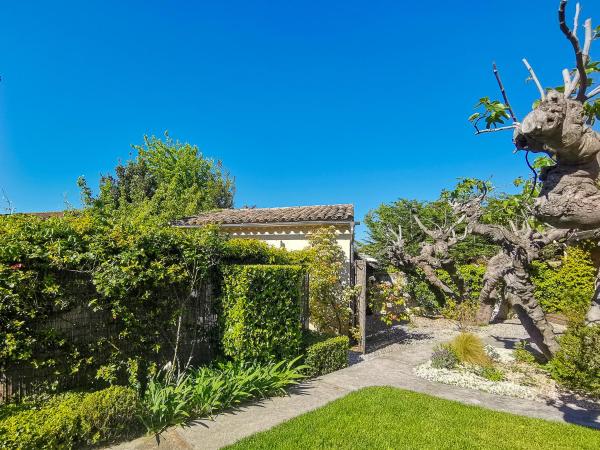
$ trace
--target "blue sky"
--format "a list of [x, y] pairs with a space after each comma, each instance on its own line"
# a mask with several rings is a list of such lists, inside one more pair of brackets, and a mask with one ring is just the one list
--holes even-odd
[[[449, 1], [225, 1], [205, 2], [159, 1], [25, 1], [1, 2], [0, 20], [0, 185], [18, 211], [61, 210], [65, 198], [78, 205], [77, 177], [84, 174], [94, 187], [100, 174], [110, 172], [118, 161], [129, 158], [131, 144], [141, 143], [144, 134], [160, 135], [167, 129], [172, 137], [198, 145], [205, 154], [221, 160], [237, 181], [236, 205], [279, 206], [354, 202], [359, 220], [370, 209], [401, 197], [431, 199], [461, 176], [488, 177], [505, 189], [514, 177], [528, 174], [522, 155], [513, 155], [509, 133], [475, 137], [467, 119], [480, 95], [499, 97], [490, 66], [496, 60], [516, 111], [523, 116], [537, 95], [520, 61], [526, 56], [546, 86], [560, 84], [562, 67], [573, 65], [573, 52], [557, 27], [556, 12], [559, 0]], [[595, 16], [600, 22], [600, 5], [594, 0], [584, 0], [582, 17]]]

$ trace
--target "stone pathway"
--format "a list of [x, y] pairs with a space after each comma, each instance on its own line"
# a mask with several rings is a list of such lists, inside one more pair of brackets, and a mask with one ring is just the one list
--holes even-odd
[[[156, 448], [167, 449], [217, 449], [235, 442], [240, 439], [260, 431], [266, 430], [280, 423], [326, 404], [355, 390], [370, 386], [393, 386], [464, 403], [516, 414], [550, 420], [580, 424], [600, 429], [600, 411], [589, 411], [568, 403], [558, 406], [533, 401], [495, 395], [459, 387], [429, 382], [415, 376], [412, 369], [429, 359], [433, 347], [436, 343], [450, 339], [457, 331], [451, 328], [427, 327], [405, 328], [396, 331], [391, 344], [380, 348], [364, 358], [353, 355], [356, 363], [347, 368], [300, 385], [291, 391], [289, 396], [269, 399], [218, 415], [215, 419], [198, 421], [184, 428], [175, 427], [168, 430], [159, 438], [145, 437], [114, 447], [123, 450], [136, 450]], [[479, 333], [485, 341], [497, 347], [511, 347], [525, 335], [517, 324], [509, 323], [486, 327]]]

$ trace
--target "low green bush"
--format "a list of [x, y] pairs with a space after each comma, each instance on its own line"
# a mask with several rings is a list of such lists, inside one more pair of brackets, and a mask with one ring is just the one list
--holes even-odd
[[140, 411], [140, 406], [137, 392], [130, 388], [121, 386], [114, 386], [85, 395], [78, 408], [81, 422], [81, 438], [88, 444], [95, 444], [101, 442], [109, 442], [113, 440], [130, 436], [134, 436], [141, 430], [139, 417]]
[[254, 398], [262, 398], [273, 395], [283, 394], [287, 386], [295, 384], [304, 377], [305, 366], [297, 366], [297, 358], [291, 361], [265, 364], [242, 364], [230, 362], [217, 364], [213, 366], [200, 368], [177, 377], [170, 372], [158, 374], [150, 380], [143, 399], [143, 422], [149, 432], [158, 433], [170, 426], [184, 423], [192, 418], [212, 416], [215, 412]]
[[497, 382], [503, 381], [505, 378], [504, 373], [499, 369], [492, 366], [485, 366], [487, 367], [482, 367], [481, 371], [479, 375], [486, 379], [490, 381]]
[[69, 393], [58, 396], [39, 409], [34, 408], [19, 412], [0, 421], [0, 440], [3, 449], [66, 449], [73, 448], [80, 438], [80, 418], [78, 408], [83, 398], [82, 394]]
[[306, 354], [304, 362], [307, 367], [307, 374], [312, 377], [319, 376], [347, 367], [348, 363], [349, 337], [345, 336], [337, 336], [314, 342], [317, 338], [313, 336], [309, 339], [313, 341], [306, 348]]
[[431, 367], [438, 369], [450, 369], [455, 368], [458, 364], [460, 362], [456, 352], [450, 344], [439, 344], [434, 348], [431, 359]]
[[579, 325], [570, 328], [560, 340], [561, 348], [550, 362], [549, 367], [554, 378], [562, 384], [572, 389], [584, 392], [600, 398], [600, 325], [589, 326]]
[[298, 266], [231, 265], [224, 270], [224, 282], [222, 300], [222, 342], [224, 354], [237, 361], [277, 361], [292, 358], [299, 354], [302, 336], [301, 307], [302, 284], [305, 272]]
[[536, 364], [537, 361], [533, 353], [526, 349], [526, 341], [523, 340], [518, 343], [515, 346], [513, 353], [515, 360], [522, 363], [531, 364]]
[[130, 388], [115, 386], [103, 390], [87, 394], [79, 393], [67, 393], [51, 397], [48, 401], [40, 405], [26, 404], [13, 408], [13, 414], [4, 417], [0, 422], [0, 449], [65, 449], [108, 442], [133, 435], [141, 429], [138, 417], [138, 402], [136, 392]]

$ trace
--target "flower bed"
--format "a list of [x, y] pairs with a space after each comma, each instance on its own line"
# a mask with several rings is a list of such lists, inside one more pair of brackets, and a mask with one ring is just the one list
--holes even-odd
[[510, 381], [490, 381], [478, 375], [465, 366], [459, 366], [455, 369], [433, 368], [430, 360], [414, 369], [415, 374], [420, 377], [430, 381], [453, 385], [482, 391], [495, 394], [528, 399], [534, 399], [538, 396], [536, 392], [532, 387], [522, 386]]

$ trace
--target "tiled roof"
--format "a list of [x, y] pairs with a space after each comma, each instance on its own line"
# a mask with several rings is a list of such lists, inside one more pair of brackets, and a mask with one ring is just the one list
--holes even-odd
[[209, 224], [257, 224], [280, 223], [315, 222], [354, 221], [354, 208], [352, 204], [339, 204], [337, 205], [326, 205], [304, 206], [272, 208], [253, 208], [227, 209], [203, 213], [174, 222], [174, 226], [199, 226]]

